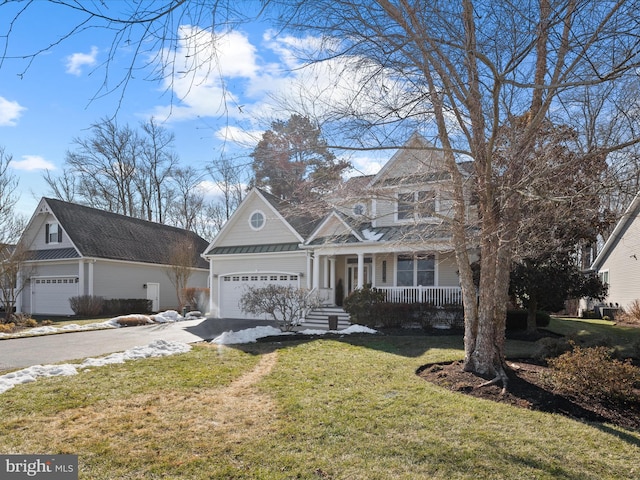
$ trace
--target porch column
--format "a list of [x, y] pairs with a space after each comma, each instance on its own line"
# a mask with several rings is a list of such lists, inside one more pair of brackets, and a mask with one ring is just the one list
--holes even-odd
[[85, 294], [84, 279], [85, 275], [84, 268], [85, 262], [84, 260], [80, 260], [78, 266], [78, 295], [81, 296]]
[[94, 294], [94, 268], [95, 260], [93, 260], [89, 262], [88, 267], [88, 287], [87, 294], [93, 296]]
[[335, 257], [329, 257], [329, 288], [333, 290], [335, 289], [336, 278], [335, 271]]
[[218, 317], [218, 313], [214, 306], [215, 305], [214, 300], [214, 291], [217, 286], [215, 283], [213, 259], [212, 257], [209, 257], [209, 276], [208, 280], [209, 294], [209, 308], [208, 315]]
[[16, 313], [22, 313], [23, 295], [22, 297], [23, 292], [23, 288], [22, 269], [19, 269], [16, 275], [16, 280], [15, 289], [18, 293], [15, 298], [15, 302]]
[[364, 266], [364, 254], [362, 253], [358, 253], [357, 256], [358, 263], [357, 268], [358, 275], [356, 288], [358, 289], [362, 289], [363, 288]]
[[325, 289], [329, 288], [329, 280], [330, 276], [329, 263], [330, 261], [328, 256], [323, 256], [323, 274], [324, 272], [323, 279], [323, 288]]
[[314, 254], [313, 265], [313, 289], [318, 289], [320, 284], [320, 257], [318, 254]]
[[369, 280], [371, 284], [372, 288], [376, 286], [375, 284], [376, 274], [376, 255], [375, 252], [372, 256], [371, 273], [371, 277]]
[[306, 288], [311, 291], [312, 285], [311, 281], [312, 279], [312, 258], [310, 253], [307, 253], [306, 262]]

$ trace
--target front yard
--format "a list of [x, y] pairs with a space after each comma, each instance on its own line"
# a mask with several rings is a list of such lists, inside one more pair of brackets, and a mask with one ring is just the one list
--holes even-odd
[[[532, 411], [451, 392], [420, 379], [415, 372], [423, 364], [461, 359], [462, 339], [451, 336], [364, 336], [303, 341], [253, 344], [234, 348], [205, 344], [195, 346], [190, 353], [159, 359], [149, 359], [101, 368], [72, 377], [54, 378], [16, 387], [2, 395], [3, 413], [0, 423], [0, 451], [4, 453], [78, 453], [81, 479], [217, 478], [278, 479], [425, 479], [438, 478], [635, 479], [640, 477], [640, 432], [598, 423], [582, 423], [562, 416]], [[509, 342], [509, 350], [519, 356], [530, 347], [524, 342]]]

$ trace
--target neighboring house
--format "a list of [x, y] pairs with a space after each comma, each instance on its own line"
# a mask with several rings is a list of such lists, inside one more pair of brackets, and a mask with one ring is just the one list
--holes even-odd
[[257, 188], [250, 192], [203, 254], [210, 264], [210, 313], [215, 316], [229, 318], [248, 318], [237, 303], [246, 288], [272, 283], [307, 288], [318, 293], [326, 305], [340, 304], [340, 298], [368, 284], [385, 291], [389, 302], [425, 302], [438, 305], [461, 304], [461, 293], [451, 237], [446, 218], [451, 216], [453, 203], [448, 192], [450, 178], [446, 171], [443, 157], [420, 135], [414, 134], [376, 175], [352, 178], [328, 200], [333, 208], [324, 212], [314, 211], [314, 206], [292, 206]]
[[188, 284], [194, 287], [207, 287], [208, 264], [199, 256], [209, 243], [194, 233], [181, 229], [49, 198], [42, 197], [19, 242], [30, 252], [29, 260], [24, 262], [18, 280], [22, 285], [16, 310], [36, 315], [73, 315], [69, 301], [70, 296], [93, 295], [108, 299], [127, 298], [150, 299], [154, 311], [179, 308], [176, 290], [168, 273], [172, 249], [176, 244], [193, 245], [194, 267]]
[[[635, 300], [640, 300], [640, 194], [638, 194], [616, 225], [613, 231], [607, 240], [591, 266], [591, 270], [597, 272], [601, 280], [608, 285], [608, 295], [604, 302], [605, 307], [615, 307], [626, 308]], [[600, 304], [597, 308], [603, 308]]]

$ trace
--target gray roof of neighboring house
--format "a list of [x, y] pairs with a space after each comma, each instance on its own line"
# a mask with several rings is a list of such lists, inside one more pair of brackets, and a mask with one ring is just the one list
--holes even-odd
[[194, 262], [198, 268], [208, 268], [208, 263], [199, 255], [208, 247], [208, 242], [193, 232], [161, 224], [143, 220], [55, 199], [45, 198], [47, 203], [63, 229], [82, 256], [167, 265], [173, 246], [179, 241], [192, 241], [195, 247]]

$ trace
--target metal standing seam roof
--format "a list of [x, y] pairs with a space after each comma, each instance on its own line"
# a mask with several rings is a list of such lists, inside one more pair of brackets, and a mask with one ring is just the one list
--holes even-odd
[[223, 246], [212, 249], [208, 254], [215, 255], [237, 254], [258, 253], [266, 253], [287, 252], [300, 250], [299, 243], [282, 243], [280, 244], [250, 245], [232, 246]]

